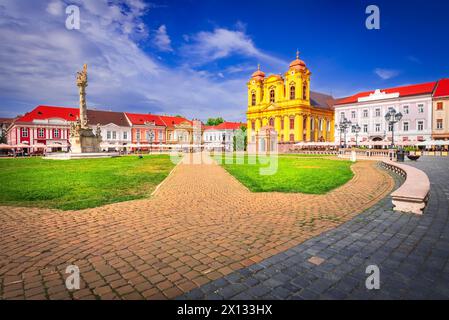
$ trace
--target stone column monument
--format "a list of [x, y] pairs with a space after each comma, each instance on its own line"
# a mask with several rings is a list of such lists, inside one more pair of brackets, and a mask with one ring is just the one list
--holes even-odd
[[86, 88], [88, 84], [87, 71], [87, 66], [85, 63], [82, 71], [77, 73], [76, 83], [79, 89], [80, 100], [80, 112], [77, 121], [71, 123], [70, 134], [71, 153], [95, 153], [100, 152], [101, 135], [101, 131], [98, 124], [95, 134], [93, 131], [88, 125], [86, 96]]

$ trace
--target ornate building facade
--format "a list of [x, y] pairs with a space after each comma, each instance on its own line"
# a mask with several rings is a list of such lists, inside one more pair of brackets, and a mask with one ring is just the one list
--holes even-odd
[[299, 59], [299, 52], [296, 59], [290, 63], [288, 71], [283, 76], [275, 74], [265, 77], [265, 73], [259, 69], [253, 73], [251, 78], [247, 84], [248, 92], [247, 126], [248, 142], [257, 144], [257, 138], [259, 131], [274, 130], [279, 144], [289, 144], [300, 142], [334, 141], [334, 115], [333, 106], [334, 100], [332, 96], [310, 91], [310, 79], [311, 73], [304, 62]]

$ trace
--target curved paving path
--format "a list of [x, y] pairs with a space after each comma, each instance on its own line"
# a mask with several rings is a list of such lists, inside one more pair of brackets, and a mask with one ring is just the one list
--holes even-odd
[[[359, 162], [353, 166], [355, 177], [347, 184], [325, 195], [284, 194], [280, 193], [251, 193], [218, 165], [196, 165], [180, 164], [166, 180], [151, 199], [132, 201], [79, 211], [65, 211], [23, 208], [0, 207], [0, 299], [32, 298], [37, 299], [62, 299], [66, 298], [87, 299], [144, 299], [159, 299], [176, 297], [197, 287], [263, 260], [335, 227], [377, 202], [390, 192], [393, 186], [392, 178], [370, 162]], [[64, 287], [65, 269], [68, 264], [76, 264], [81, 270], [81, 290], [70, 292]]]
[[[422, 158], [417, 162], [406, 162], [426, 172], [431, 182], [431, 193], [427, 209], [422, 216], [392, 211], [390, 196], [385, 199], [350, 221], [332, 230], [254, 265], [207, 284], [184, 295], [182, 299], [334, 299], [449, 299], [449, 158]], [[365, 284], [367, 276], [365, 272], [368, 265], [378, 265], [380, 272], [380, 290], [367, 290]], [[395, 177], [396, 185], [400, 184], [399, 177]]]

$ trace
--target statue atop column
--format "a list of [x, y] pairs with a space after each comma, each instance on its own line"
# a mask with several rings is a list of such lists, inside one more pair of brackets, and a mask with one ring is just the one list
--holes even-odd
[[79, 106], [80, 104], [79, 116], [75, 122], [71, 123], [70, 128], [70, 135], [71, 153], [95, 153], [100, 151], [101, 135], [101, 129], [99, 125], [97, 125], [95, 132], [88, 124], [86, 93], [86, 88], [88, 84], [87, 71], [87, 64], [83, 64], [83, 71], [77, 72], [76, 83], [79, 89]]
[[80, 113], [79, 118], [81, 126], [81, 128], [85, 129], [88, 128], [87, 110], [86, 95], [86, 87], [88, 86], [87, 69], [87, 64], [83, 64], [83, 69], [81, 72], [77, 72], [77, 76], [76, 83], [79, 89], [79, 93], [80, 99], [79, 98], [80, 109]]

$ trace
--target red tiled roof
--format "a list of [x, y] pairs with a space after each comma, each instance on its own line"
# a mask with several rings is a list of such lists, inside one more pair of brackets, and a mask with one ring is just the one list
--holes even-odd
[[30, 112], [17, 119], [17, 122], [33, 122], [33, 120], [44, 120], [53, 118], [57, 118], [62, 119], [68, 121], [75, 121], [79, 115], [79, 108], [72, 108], [51, 106], [47, 106], [39, 105], [34, 109]]
[[[399, 93], [400, 97], [416, 95], [427, 94], [431, 94], [433, 91], [437, 82], [431, 82], [419, 84], [390, 88], [385, 89], [381, 89], [381, 92], [390, 93]], [[348, 97], [337, 99], [335, 105], [338, 105], [358, 102], [358, 98], [364, 97], [368, 97], [370, 94], [374, 93], [374, 89], [373, 91], [362, 92]]]
[[446, 79], [441, 79], [438, 83], [437, 87], [434, 94], [434, 97], [440, 97], [449, 96], [449, 79], [445, 78]]
[[127, 113], [128, 112], [125, 113], [132, 125], [143, 125], [147, 122], [154, 122], [155, 124], [156, 125], [161, 126], [165, 126], [164, 122], [159, 115], [147, 114], [141, 114]]
[[182, 117], [166, 116], [159, 116], [166, 126], [178, 125], [184, 122], [187, 122], [192, 125], [193, 124], [192, 121], [189, 120]]
[[0, 123], [10, 124], [11, 123], [14, 121], [14, 118], [0, 118]]

